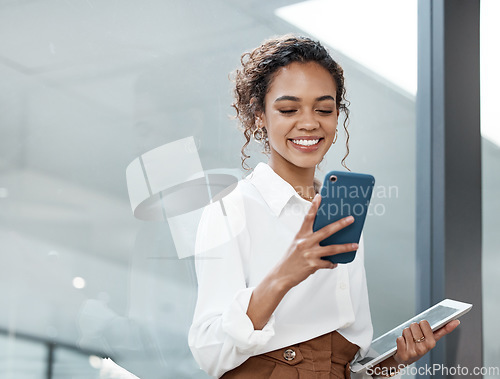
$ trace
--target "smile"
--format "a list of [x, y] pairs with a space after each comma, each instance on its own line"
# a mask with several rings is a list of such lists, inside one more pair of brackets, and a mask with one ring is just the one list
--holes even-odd
[[322, 144], [323, 139], [325, 138], [306, 139], [302, 139], [298, 138], [299, 139], [289, 139], [290, 142], [293, 147], [299, 151], [305, 153], [310, 153], [318, 150]]
[[295, 144], [297, 145], [306, 146], [313, 146], [318, 144], [321, 139], [314, 139], [310, 140], [302, 139], [291, 139], [290, 141]]

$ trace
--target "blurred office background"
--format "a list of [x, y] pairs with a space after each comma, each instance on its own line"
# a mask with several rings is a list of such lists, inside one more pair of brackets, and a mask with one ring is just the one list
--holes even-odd
[[[245, 173], [240, 164], [241, 134], [231, 117], [231, 84], [227, 75], [238, 66], [240, 55], [272, 35], [295, 32], [322, 40], [345, 69], [348, 98], [351, 104], [349, 169], [373, 174], [377, 180], [373, 211], [365, 226], [366, 262], [375, 337], [412, 316], [416, 310], [416, 165], [417, 1], [266, 0], [148, 0], [144, 1], [46, 0], [0, 0], [0, 250], [0, 378], [100, 378], [101, 357], [108, 356], [141, 378], [207, 378], [193, 359], [186, 342], [196, 298], [196, 280], [191, 257], [179, 259], [168, 222], [134, 219], [128, 196], [125, 170], [131, 161], [154, 148], [193, 135], [203, 169]], [[500, 15], [499, 2], [482, 0], [482, 92], [483, 236], [484, 366], [500, 366], [499, 333], [494, 316], [499, 313], [498, 290], [500, 202], [500, 113], [495, 100], [500, 81], [497, 68], [500, 61], [494, 39], [500, 35], [496, 20]], [[324, 171], [340, 168], [344, 139], [343, 133], [321, 167]], [[251, 146], [250, 166], [266, 159], [257, 146]]]

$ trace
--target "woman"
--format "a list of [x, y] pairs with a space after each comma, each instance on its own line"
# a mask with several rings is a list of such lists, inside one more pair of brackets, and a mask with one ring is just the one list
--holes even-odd
[[[260, 163], [248, 177], [238, 183], [235, 189], [205, 209], [199, 227], [196, 245], [197, 255], [196, 267], [199, 285], [198, 300], [189, 338], [189, 344], [195, 358], [202, 368], [212, 376], [226, 378], [344, 378], [350, 376], [349, 361], [366, 353], [373, 338], [365, 276], [363, 244], [349, 244], [321, 247], [318, 242], [353, 222], [353, 217], [347, 217], [316, 232], [312, 231], [313, 221], [320, 202], [319, 187], [314, 177], [316, 167], [336, 140], [339, 112], [346, 114], [343, 126], [347, 134], [347, 115], [343, 71], [320, 44], [307, 38], [288, 35], [266, 41], [261, 46], [242, 56], [242, 67], [236, 71], [235, 108], [247, 140], [242, 150], [243, 164], [247, 156], [243, 150], [253, 138], [262, 144], [269, 157], [268, 164]], [[453, 321], [436, 333], [432, 332], [428, 323], [424, 321], [409, 327], [397, 341], [397, 353], [377, 367], [382, 376], [392, 376], [401, 368], [417, 360], [433, 347], [438, 339], [450, 332], [459, 324]], [[348, 264], [336, 265], [320, 257], [352, 251], [358, 249], [355, 260]]]

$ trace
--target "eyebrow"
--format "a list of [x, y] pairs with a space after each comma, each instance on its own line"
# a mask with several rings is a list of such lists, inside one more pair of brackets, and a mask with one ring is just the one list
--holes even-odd
[[[275, 102], [284, 101], [297, 101], [295, 102], [301, 101], [301, 99], [297, 97], [293, 96], [285, 95], [283, 96], [281, 96], [276, 99]], [[333, 97], [330, 95], [323, 95], [325, 96], [321, 96], [315, 99], [315, 101], [319, 101], [330, 100], [335, 101], [334, 97]]]

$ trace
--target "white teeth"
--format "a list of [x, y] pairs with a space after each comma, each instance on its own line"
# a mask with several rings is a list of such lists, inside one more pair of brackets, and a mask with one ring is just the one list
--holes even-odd
[[293, 143], [304, 146], [311, 146], [317, 144], [319, 141], [319, 139], [316, 139], [312, 140], [292, 140]]

